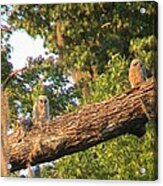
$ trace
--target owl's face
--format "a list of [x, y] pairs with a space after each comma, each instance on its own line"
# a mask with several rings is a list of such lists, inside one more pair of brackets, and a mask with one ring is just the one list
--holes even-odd
[[46, 96], [42, 95], [38, 97], [38, 103], [41, 107], [45, 107], [48, 103], [48, 98]]
[[131, 68], [141, 68], [142, 66], [142, 61], [138, 59], [135, 59], [131, 62], [130, 67]]

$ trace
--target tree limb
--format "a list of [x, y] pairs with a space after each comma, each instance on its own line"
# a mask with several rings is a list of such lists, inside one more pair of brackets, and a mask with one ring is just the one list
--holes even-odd
[[4, 91], [7, 85], [11, 79], [19, 73], [24, 71], [27, 70], [27, 67], [23, 67], [23, 68], [16, 70], [10, 73], [9, 75], [4, 81], [2, 85], [3, 91]]
[[9, 161], [12, 166], [11, 171], [19, 170], [26, 167], [27, 163], [30, 161], [31, 165], [33, 165], [54, 160], [66, 155], [83, 150], [105, 141], [116, 137], [123, 134], [130, 133], [142, 137], [145, 133], [145, 124], [149, 119], [155, 119], [156, 115], [155, 111], [156, 103], [156, 95], [157, 91], [155, 80], [154, 78], [150, 78], [139, 86], [109, 100], [99, 103], [89, 105], [74, 112], [63, 115], [58, 117], [54, 120], [37, 125], [33, 125], [32, 130], [25, 134], [21, 131], [18, 131], [8, 137], [9, 150], [10, 154]]

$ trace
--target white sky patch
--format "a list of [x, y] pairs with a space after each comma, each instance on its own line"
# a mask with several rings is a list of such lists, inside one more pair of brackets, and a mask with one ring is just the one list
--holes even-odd
[[40, 54], [44, 56], [46, 51], [44, 47], [43, 46], [43, 39], [40, 37], [39, 36], [35, 39], [34, 39], [25, 32], [26, 31], [21, 30], [19, 31], [15, 31], [12, 35], [10, 39], [10, 43], [13, 49], [12, 50], [11, 57], [11, 61], [13, 65], [14, 69], [19, 69], [23, 67], [24, 67], [27, 62], [27, 57], [34, 57], [34, 58], [39, 56]]
[[[40, 164], [39, 165], [40, 169], [44, 168], [45, 167], [49, 167], [53, 168], [56, 166], [52, 163], [54, 162], [48, 162]], [[19, 175], [22, 175], [27, 176], [28, 174], [28, 170], [29, 172], [28, 167], [27, 169], [23, 169], [19, 171]], [[34, 174], [34, 170], [36, 169], [36, 166], [33, 166], [31, 167]], [[57, 161], [56, 159], [55, 161]]]

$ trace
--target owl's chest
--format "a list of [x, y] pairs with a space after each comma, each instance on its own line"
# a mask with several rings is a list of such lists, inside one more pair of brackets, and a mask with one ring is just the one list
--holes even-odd
[[40, 106], [38, 110], [40, 116], [42, 116], [46, 115], [46, 111], [45, 107]]
[[130, 69], [129, 73], [129, 77], [130, 81], [137, 83], [141, 83], [143, 80], [143, 74], [141, 69]]

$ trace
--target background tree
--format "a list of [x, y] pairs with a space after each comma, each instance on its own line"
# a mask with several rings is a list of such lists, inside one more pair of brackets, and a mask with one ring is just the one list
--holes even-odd
[[[157, 62], [157, 16], [156, 4], [153, 2], [130, 2], [126, 3], [84, 3], [78, 4], [14, 5], [10, 6], [10, 13], [8, 17], [8, 24], [18, 29], [23, 29], [35, 39], [39, 34], [44, 40], [44, 46], [49, 49], [49, 52], [56, 54], [57, 59], [39, 57], [35, 59], [29, 58], [28, 62], [29, 70], [22, 74], [19, 74], [11, 83], [9, 90], [13, 93], [10, 97], [11, 110], [15, 110], [12, 115], [13, 124], [20, 113], [26, 114], [31, 111], [33, 101], [38, 94], [43, 93], [49, 97], [51, 105], [56, 105], [56, 109], [51, 111], [52, 117], [64, 112], [68, 112], [75, 109], [76, 105], [81, 106], [90, 103], [99, 102], [121, 93], [130, 88], [128, 80], [128, 70], [131, 59], [138, 57], [143, 60], [149, 76], [155, 75], [155, 69]], [[154, 179], [155, 175], [155, 164], [157, 151], [154, 140], [155, 134], [153, 123], [149, 123], [146, 134], [142, 139], [138, 139], [131, 135], [121, 136], [111, 141], [96, 146], [83, 152], [77, 153], [54, 162], [53, 168], [45, 167], [42, 171], [42, 177], [77, 178], [108, 179]], [[143, 167], [146, 169], [146, 173], [141, 175], [140, 168]], [[142, 7], [147, 10], [144, 14], [139, 13]]]

